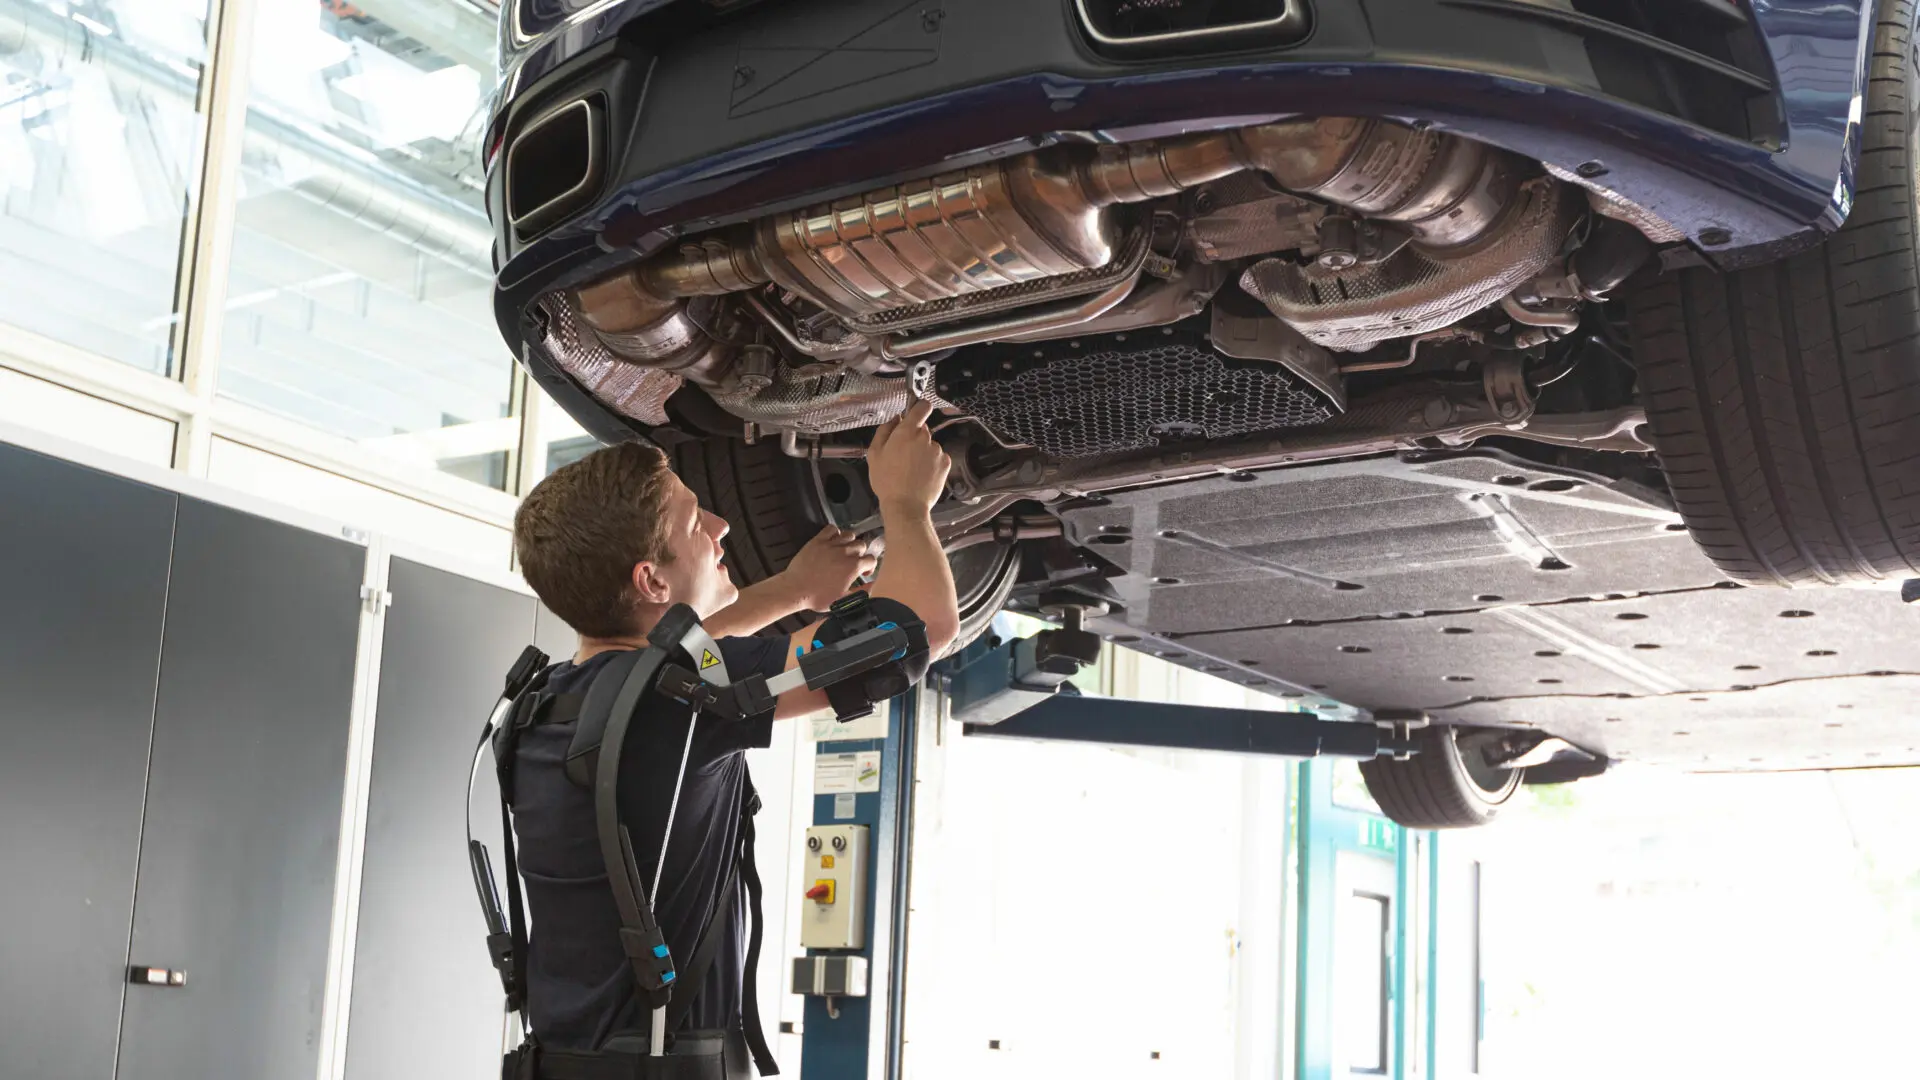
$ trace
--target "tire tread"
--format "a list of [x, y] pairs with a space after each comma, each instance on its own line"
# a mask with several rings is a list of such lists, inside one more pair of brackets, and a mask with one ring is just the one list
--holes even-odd
[[1700, 268], [1642, 282], [1628, 296], [1628, 314], [1648, 417], [1677, 506], [1706, 555], [1728, 576], [1748, 584], [1790, 587], [1858, 583], [1920, 576], [1920, 423], [1920, 239], [1908, 128], [1913, 0], [1880, 0], [1854, 205], [1847, 223], [1824, 246], [1777, 263], [1724, 274]]
[[1361, 761], [1359, 768], [1369, 793], [1386, 816], [1404, 827], [1420, 829], [1466, 828], [1490, 822], [1512, 790], [1490, 799], [1467, 789], [1470, 782], [1455, 759], [1457, 752], [1450, 727], [1434, 726], [1419, 730], [1414, 737], [1419, 751], [1404, 760], [1382, 757]]

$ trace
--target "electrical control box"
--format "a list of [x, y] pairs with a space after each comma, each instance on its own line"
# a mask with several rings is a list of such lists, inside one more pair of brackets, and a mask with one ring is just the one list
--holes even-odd
[[861, 949], [865, 947], [866, 877], [869, 872], [869, 827], [864, 825], [817, 825], [807, 829], [804, 865], [800, 881], [801, 901], [801, 944], [808, 949]]

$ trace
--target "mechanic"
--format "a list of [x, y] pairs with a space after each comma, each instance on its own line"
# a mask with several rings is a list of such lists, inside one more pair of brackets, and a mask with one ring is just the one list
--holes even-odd
[[[579, 635], [577, 655], [547, 669], [543, 688], [557, 699], [584, 694], [596, 675], [619, 654], [646, 647], [648, 632], [674, 604], [689, 605], [712, 637], [731, 680], [775, 675], [793, 666], [821, 623], [787, 636], [750, 636], [795, 613], [826, 610], [876, 565], [861, 539], [830, 526], [805, 545], [782, 574], [737, 591], [722, 561], [728, 522], [702, 507], [651, 444], [629, 443], [605, 448], [553, 472], [525, 498], [514, 520], [514, 545], [526, 580], [543, 602]], [[743, 751], [771, 744], [772, 722], [826, 709], [827, 693], [802, 687], [780, 695], [773, 711], [735, 721], [700, 712], [690, 735], [684, 711], [650, 724], [645, 703], [635, 711], [621, 756], [618, 806], [668, 947], [683, 967], [669, 1011], [676, 1037], [724, 1031], [726, 1076], [747, 1076], [750, 1056], [763, 1073], [774, 1070], [758, 1021], [744, 934], [749, 915], [746, 881], [758, 896], [751, 865], [753, 791]], [[603, 1076], [589, 1058], [568, 1063], [568, 1051], [646, 1048], [650, 1018], [620, 939], [621, 923], [596, 837], [593, 796], [568, 777], [568, 726], [535, 722], [518, 735], [512, 770], [514, 823], [530, 921], [523, 1013], [540, 1058], [537, 1077]], [[886, 558], [869, 593], [906, 607], [924, 624], [928, 652], [937, 657], [959, 632], [954, 583], [929, 513], [944, 487], [951, 462], [927, 430], [931, 406], [922, 400], [876, 433], [867, 455], [868, 475], [885, 531]], [[652, 880], [668, 822], [672, 831], [658, 883]]]

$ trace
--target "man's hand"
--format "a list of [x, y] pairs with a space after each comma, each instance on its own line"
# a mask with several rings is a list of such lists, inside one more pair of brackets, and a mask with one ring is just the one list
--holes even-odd
[[835, 602], [852, 591], [856, 582], [874, 571], [877, 559], [867, 551], [867, 543], [856, 534], [829, 525], [809, 541], [793, 558], [781, 576], [802, 610], [825, 611]]
[[[879, 507], [887, 542], [885, 563], [869, 591], [872, 596], [897, 600], [913, 610], [924, 623], [930, 652], [938, 658], [957, 638], [959, 624], [955, 589], [948, 561], [929, 514], [942, 493], [952, 462], [934, 441], [926, 423], [934, 407], [924, 400], [915, 402], [894, 421], [877, 430], [867, 453], [869, 482]], [[827, 706], [824, 691], [797, 689], [781, 695], [775, 716], [784, 718], [809, 714]], [[796, 557], [788, 572], [792, 574], [818, 545], [826, 562], [830, 551], [847, 548], [847, 542], [822, 534]], [[798, 663], [794, 653], [812, 641], [816, 627], [808, 626], [790, 637], [789, 668]], [[851, 582], [843, 560], [828, 578], [837, 587]], [[847, 590], [838, 587], [832, 596], [818, 595], [811, 606], [821, 611]], [[872, 567], [872, 560], [862, 557], [859, 566]]]
[[917, 400], [896, 419], [878, 429], [867, 452], [869, 481], [884, 518], [888, 512], [925, 513], [940, 499], [951, 467], [950, 458], [933, 439], [926, 423], [934, 407], [926, 400]]

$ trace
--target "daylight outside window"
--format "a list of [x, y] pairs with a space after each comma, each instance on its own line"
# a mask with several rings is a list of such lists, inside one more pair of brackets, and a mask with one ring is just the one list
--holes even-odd
[[443, 470], [488, 487], [506, 489], [519, 428], [512, 416], [512, 362], [492, 321], [490, 233], [482, 204], [482, 167], [477, 150], [492, 73], [492, 16], [464, 3], [372, 2], [351, 5], [295, 0], [256, 0], [237, 216], [222, 339], [220, 395], [338, 436], [404, 465]]
[[206, 3], [199, 0], [0, 0], [0, 322], [154, 373], [172, 372], [183, 232], [202, 159], [202, 119], [195, 111], [207, 58]]

